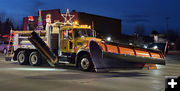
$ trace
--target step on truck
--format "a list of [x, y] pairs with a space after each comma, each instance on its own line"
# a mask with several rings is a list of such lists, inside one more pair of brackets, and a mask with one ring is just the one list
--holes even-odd
[[162, 52], [160, 51], [149, 49], [142, 48], [130, 45], [126, 45], [117, 43], [103, 41], [103, 40], [95, 37], [95, 30], [91, 30], [91, 26], [85, 25], [81, 25], [74, 23], [55, 22], [55, 23], [46, 25], [46, 30], [36, 31], [37, 30], [31, 31], [15, 31], [11, 30], [11, 34], [14, 37], [10, 41], [10, 45], [7, 56], [11, 58], [9, 59], [17, 60], [20, 65], [27, 65], [38, 66], [42, 64], [42, 61], [47, 61], [52, 67], [56, 67], [56, 65], [63, 64], [72, 64], [77, 67], [81, 70], [86, 71], [91, 71], [95, 70], [96, 71], [107, 70], [113, 68], [131, 68], [135, 69], [138, 68], [143, 69], [141, 68], [147, 67], [151, 69], [156, 69], [156, 64], [165, 65], [165, 58]]

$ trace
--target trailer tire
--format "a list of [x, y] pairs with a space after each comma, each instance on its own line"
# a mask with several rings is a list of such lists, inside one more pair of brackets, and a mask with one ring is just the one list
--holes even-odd
[[79, 69], [83, 71], [93, 71], [94, 67], [94, 66], [91, 59], [89, 55], [82, 55], [82, 57], [81, 55], [79, 59], [78, 62], [79, 60], [78, 65]]
[[20, 51], [19, 53], [18, 51], [17, 57], [18, 63], [21, 65], [27, 65], [29, 63], [28, 60], [28, 54], [24, 51]]
[[41, 65], [42, 62], [41, 57], [38, 52], [35, 51], [31, 52], [31, 53], [29, 57], [29, 62], [31, 66], [37, 66]]

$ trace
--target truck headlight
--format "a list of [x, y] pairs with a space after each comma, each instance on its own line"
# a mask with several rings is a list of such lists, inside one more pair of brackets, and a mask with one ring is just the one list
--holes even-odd
[[106, 40], [110, 42], [111, 41], [111, 37], [107, 37], [107, 39]]
[[145, 48], [148, 48], [148, 46], [146, 45], [142, 46]]
[[152, 48], [157, 50], [158, 48], [158, 46], [154, 45], [156, 46], [152, 46], [154, 47]]

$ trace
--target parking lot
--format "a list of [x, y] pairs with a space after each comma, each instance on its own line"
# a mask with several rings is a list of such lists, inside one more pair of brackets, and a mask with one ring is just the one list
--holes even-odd
[[157, 65], [158, 69], [156, 70], [149, 70], [145, 69], [139, 70], [118, 70], [104, 73], [86, 72], [79, 71], [79, 70], [73, 67], [64, 67], [52, 68], [47, 66], [39, 67], [34, 67], [27, 65], [20, 65], [19, 66], [17, 62], [5, 61], [4, 59], [4, 55], [0, 54], [0, 91], [164, 91], [165, 87], [165, 76], [180, 76], [180, 56], [178, 55], [167, 55], [166, 59], [167, 59], [166, 65], [165, 66], [161, 65]]

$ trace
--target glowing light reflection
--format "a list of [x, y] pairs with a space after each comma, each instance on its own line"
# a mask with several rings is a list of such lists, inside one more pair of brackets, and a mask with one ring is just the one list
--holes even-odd
[[59, 69], [51, 68], [5, 68], [2, 70], [12, 70], [25, 71], [68, 71], [64, 69]]

